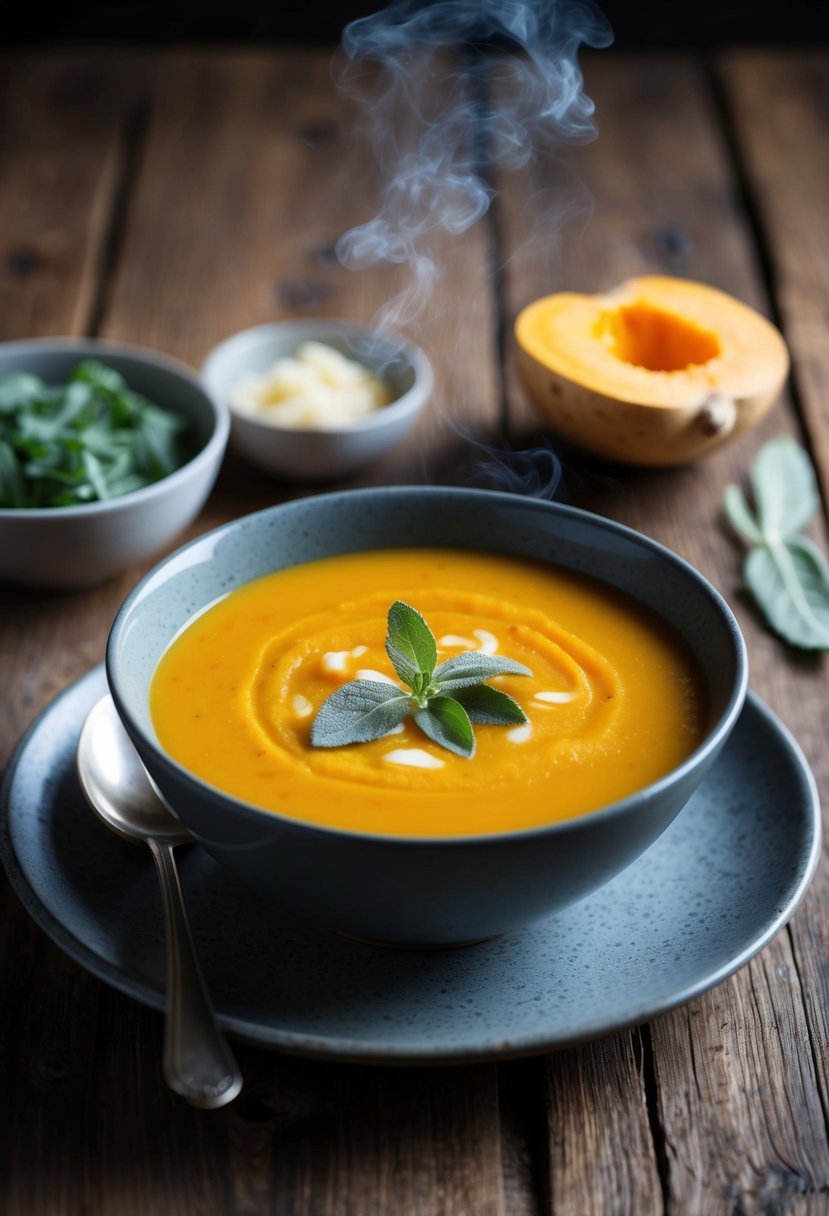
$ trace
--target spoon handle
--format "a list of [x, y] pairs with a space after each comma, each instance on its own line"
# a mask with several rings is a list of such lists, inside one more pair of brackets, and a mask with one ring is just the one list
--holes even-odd
[[217, 1108], [231, 1101], [240, 1091], [242, 1084], [241, 1071], [216, 1019], [194, 949], [172, 846], [168, 842], [151, 839], [149, 843], [156, 865], [161, 888], [167, 936], [167, 1012], [164, 1035], [164, 1075], [169, 1086], [193, 1105], [204, 1108]]

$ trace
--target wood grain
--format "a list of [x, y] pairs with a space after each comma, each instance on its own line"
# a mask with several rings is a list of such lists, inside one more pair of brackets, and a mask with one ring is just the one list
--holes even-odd
[[720, 59], [718, 77], [747, 181], [747, 194], [754, 202], [761, 238], [765, 242], [775, 298], [794, 357], [793, 375], [804, 424], [823, 483], [824, 498], [829, 497], [829, 402], [826, 391], [829, 367], [825, 338], [829, 324], [829, 216], [825, 205], [829, 184], [829, 96], [826, 84], [826, 62], [823, 54], [791, 51], [778, 55], [766, 50], [736, 52]]
[[[444, 269], [426, 313], [405, 328], [435, 361], [436, 401], [413, 440], [363, 481], [442, 480], [479, 463], [475, 476], [516, 477], [504, 455], [466, 445], [461, 432], [496, 445], [503, 396], [515, 446], [541, 445], [542, 483], [555, 445], [572, 500], [648, 531], [694, 562], [731, 601], [747, 637], [754, 686], [793, 730], [826, 789], [826, 661], [793, 656], [768, 634], [740, 590], [740, 550], [720, 525], [719, 502], [727, 482], [742, 479], [759, 444], [781, 429], [805, 438], [826, 473], [824, 300], [828, 298], [824, 92], [826, 57], [736, 53], [719, 62], [719, 87], [693, 59], [604, 53], [588, 59], [587, 85], [597, 104], [598, 140], [495, 179], [500, 191], [489, 217], [453, 239], [432, 233], [426, 246]], [[170, 1095], [160, 1078], [161, 1018], [96, 980], [61, 954], [30, 921], [4, 881], [0, 887], [0, 1104], [14, 1115], [12, 1131], [0, 1140], [0, 1209], [9, 1216], [142, 1216], [146, 1213], [300, 1213], [304, 1216], [583, 1216], [587, 1213], [817, 1213], [828, 1193], [829, 883], [824, 865], [791, 925], [748, 966], [710, 993], [647, 1026], [551, 1057], [469, 1068], [397, 1070], [312, 1063], [242, 1047], [245, 1093], [225, 1112], [196, 1112]], [[330, 313], [370, 318], [409, 281], [399, 266], [348, 271], [331, 253], [341, 232], [373, 215], [385, 179], [354, 132], [358, 116], [336, 91], [328, 51], [33, 52], [0, 63], [0, 337], [93, 330], [160, 348], [197, 366], [211, 345], [237, 328], [284, 316]], [[694, 467], [656, 472], [596, 464], [554, 442], [529, 408], [514, 375], [510, 322], [528, 299], [563, 286], [593, 291], [651, 270], [711, 281], [781, 320], [793, 354], [797, 412], [786, 395], [760, 429]], [[100, 660], [112, 615], [143, 568], [136, 567], [96, 589], [61, 596], [0, 588], [0, 655], [5, 693], [0, 762], [37, 712], [64, 686]], [[252, 473], [232, 456], [192, 533], [302, 490]], [[503, 377], [497, 344], [499, 325], [506, 350]]]
[[631, 1031], [548, 1058], [547, 1072], [549, 1100], [550, 1173], [549, 1184], [552, 1212], [575, 1211], [587, 1216], [601, 1216], [610, 1210], [619, 1214], [658, 1213], [662, 1208], [662, 1195], [658, 1164], [648, 1118], [643, 1069], [643, 1050], [639, 1031]]
[[[250, 1147], [250, 1123], [259, 1115], [269, 1126], [268, 1144], [261, 1160], [259, 1198], [248, 1195], [249, 1210], [266, 1210], [261, 1201], [269, 1193], [278, 1195], [285, 1211], [370, 1214], [381, 1212], [452, 1212], [501, 1216], [502, 1206], [499, 1158], [491, 1152], [498, 1139], [495, 1068], [436, 1070], [372, 1070], [280, 1060], [249, 1088], [247, 1100], [239, 1104], [231, 1132], [233, 1147], [243, 1157]], [[234, 1172], [244, 1184], [252, 1172], [241, 1168]]]
[[[811, 52], [793, 52], [777, 57], [764, 52], [735, 52], [719, 62], [719, 77], [751, 197], [756, 200], [756, 216], [767, 251], [769, 270], [793, 360], [793, 376], [804, 433], [826, 493], [829, 486], [828, 415], [825, 388], [829, 371], [825, 337], [829, 283], [825, 208], [821, 206], [821, 193], [827, 185], [826, 158], [829, 148], [825, 60]], [[803, 912], [791, 925], [792, 967], [783, 973], [786, 983], [798, 984], [806, 1008], [809, 1037], [807, 1043], [819, 1081], [825, 1116], [829, 1106], [829, 1059], [826, 1048], [829, 1041], [829, 984], [825, 962], [829, 948], [829, 883], [824, 860]], [[825, 713], [812, 704], [802, 715], [797, 734], [812, 762], [821, 792], [829, 789], [829, 767]], [[824, 707], [828, 685], [826, 659], [804, 661], [821, 687]], [[825, 528], [817, 532], [827, 553]]]
[[[102, 332], [109, 337], [130, 337], [165, 350], [198, 366], [213, 344], [242, 327], [291, 316], [340, 315], [371, 321], [382, 316], [385, 304], [412, 285], [409, 267], [379, 263], [365, 271], [346, 268], [334, 254], [338, 238], [376, 213], [392, 168], [375, 163], [371, 141], [356, 134], [352, 124], [367, 117], [338, 91], [326, 53], [299, 51], [226, 55], [172, 53], [164, 57], [142, 171], [131, 200], [128, 229]], [[432, 477], [431, 455], [439, 464], [459, 425], [487, 435], [498, 415], [486, 232], [479, 224], [458, 241], [439, 231], [427, 232], [418, 249], [442, 271], [424, 311], [401, 329], [427, 348], [437, 373], [433, 402], [411, 438], [380, 470], [369, 471], [363, 481], [421, 481]], [[226, 514], [240, 513], [246, 501], [231, 501], [243, 484], [240, 477], [217, 503]], [[259, 477], [253, 480], [253, 494], [285, 494], [291, 487]], [[438, 75], [413, 85], [432, 95], [443, 87]]]
[[[33, 974], [16, 996], [15, 1015], [29, 1027], [21, 1060], [10, 1063], [1, 1087], [8, 1105], [18, 1093], [19, 1117], [0, 1205], [11, 1216], [78, 1210], [105, 1213], [260, 1211], [314, 1213], [451, 1212], [499, 1216], [504, 1206], [495, 1068], [406, 1072], [320, 1066], [244, 1051], [245, 1094], [231, 1109], [210, 1115], [192, 1111], [167, 1093], [160, 1078], [160, 1017], [99, 985], [35, 933], [7, 889], [11, 912], [0, 937], [11, 966], [18, 937], [31, 943]], [[107, 248], [90, 261], [100, 272], [84, 289], [82, 315], [92, 317], [103, 336], [156, 347], [197, 365], [212, 344], [238, 328], [283, 316], [334, 313], [370, 319], [407, 280], [400, 267], [356, 274], [333, 261], [330, 247], [344, 229], [369, 215], [381, 185], [366, 149], [356, 148], [344, 128], [326, 54], [299, 51], [276, 54], [160, 53], [145, 76], [148, 97], [128, 155], [110, 168], [109, 216], [98, 226]], [[430, 415], [411, 445], [373, 477], [381, 482], [433, 476], [431, 461], [444, 461], [459, 423], [485, 435], [497, 415], [485, 231], [478, 229], [451, 252], [437, 235], [430, 249], [463, 279], [468, 327], [461, 335], [445, 322], [456, 310], [460, 279], [443, 276], [417, 337], [427, 334], [438, 385]], [[51, 696], [101, 658], [110, 620], [142, 569], [138, 566], [94, 591], [46, 598], [11, 590], [3, 609], [6, 668], [14, 693], [6, 746]], [[247, 469], [230, 456], [215, 492], [191, 534], [295, 492]], [[50, 111], [50, 156], [61, 171], [63, 116]], [[34, 1129], [43, 1170], [29, 1171], [27, 1146]], [[48, 1080], [33, 1084], [30, 1068], [47, 1069]], [[65, 280], [76, 315], [78, 284]], [[49, 1043], [47, 1064], [38, 1065], [38, 1046]], [[69, 1071], [74, 1084], [51, 1078]], [[92, 161], [111, 165], [101, 149]], [[65, 972], [73, 987], [55, 982]]]
[[[0, 60], [0, 105], [4, 119], [0, 131], [0, 325], [4, 339], [86, 332], [94, 310], [129, 126], [142, 102], [140, 56], [115, 53], [108, 56], [78, 52], [56, 56], [22, 52]], [[56, 133], [60, 132], [60, 154], [56, 156]]]
[[[759, 255], [742, 204], [741, 183], [732, 163], [705, 72], [688, 60], [623, 57], [592, 60], [586, 77], [600, 125], [597, 141], [561, 160], [537, 158], [520, 188], [506, 187], [498, 211], [508, 318], [533, 298], [557, 289], [603, 290], [639, 273], [669, 273], [707, 281], [771, 314]], [[717, 1018], [721, 990], [691, 1007], [693, 1011], [660, 1018], [653, 1036], [659, 1111], [656, 1139], [661, 1156], [669, 1211], [759, 1211], [793, 1193], [819, 1194], [828, 1182], [824, 1105], [827, 1079], [812, 1066], [810, 1036], [817, 1052], [826, 1041], [824, 1019], [811, 1026], [807, 1013], [817, 1001], [780, 977], [798, 974], [789, 937], [782, 935], [732, 983], [732, 1004], [739, 1007], [739, 1017]], [[572, 499], [650, 533], [692, 561], [729, 599], [747, 636], [754, 688], [777, 709], [802, 742], [821, 782], [829, 779], [824, 735], [821, 742], [826, 663], [794, 656], [766, 632], [740, 591], [739, 550], [722, 528], [719, 504], [726, 484], [743, 480], [753, 454], [764, 440], [781, 430], [799, 435], [798, 420], [787, 397], [756, 431], [696, 465], [675, 470], [647, 471], [598, 464], [561, 448]], [[549, 240], [549, 200], [576, 173], [590, 206]], [[571, 1137], [568, 1161], [570, 1202], [589, 1189], [594, 1173], [589, 1154]], [[517, 433], [534, 437], [538, 427], [510, 367], [507, 390]], [[722, 1077], [722, 1059], [740, 1062], [748, 1075], [787, 1077], [784, 1086], [770, 1086], [760, 1104], [756, 1079]], [[805, 911], [794, 919], [795, 942], [801, 924], [826, 923], [821, 894], [826, 884], [821, 873]], [[613, 1063], [635, 1094], [630, 1060]], [[807, 1046], [795, 1060], [790, 1054], [791, 1041]], [[540, 242], [553, 250], [546, 260], [539, 254]], [[785, 1024], [786, 1038], [769, 1030]], [[561, 1133], [551, 1124], [551, 1144]], [[579, 1064], [586, 1071], [591, 1048]], [[803, 945], [804, 958], [819, 958]]]
[[[0, 64], [0, 242], [0, 337], [6, 339], [84, 332], [88, 328], [100, 292], [131, 116], [141, 104], [143, 74], [139, 56], [68, 53], [57, 56], [20, 52]], [[88, 1144], [87, 1103], [97, 1027], [98, 982], [65, 957], [34, 925], [4, 880], [0, 886], [0, 1044], [0, 1100], [11, 1117], [11, 1129], [0, 1141], [0, 1207], [11, 1214], [77, 1211]], [[4, 764], [24, 728], [54, 695], [101, 657], [101, 638], [92, 606], [100, 595], [41, 595], [4, 586], [0, 590], [0, 669], [3, 673], [4, 709], [0, 730], [0, 764]]]
[[[792, 961], [786, 934], [782, 934], [748, 969], [682, 1010], [654, 1023], [653, 1033], [671, 1198], [678, 1211], [765, 1213], [786, 1210], [792, 1197], [825, 1194], [829, 1159], [821, 1097], [804, 1022], [802, 989]], [[704, 1123], [708, 1132], [699, 1147], [687, 1129]], [[684, 1040], [685, 1052], [676, 1050]]]

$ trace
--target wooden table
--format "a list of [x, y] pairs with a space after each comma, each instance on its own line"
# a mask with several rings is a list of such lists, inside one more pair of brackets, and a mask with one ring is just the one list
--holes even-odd
[[[10, 1119], [0, 1145], [0, 1209], [9, 1216], [238, 1212], [516, 1216], [629, 1213], [818, 1213], [829, 1207], [829, 878], [824, 865], [788, 927], [732, 979], [656, 1021], [546, 1058], [417, 1070], [312, 1062], [239, 1046], [247, 1085], [225, 1111], [201, 1114], [170, 1095], [160, 1078], [161, 1017], [91, 977], [35, 927], [5, 882], [0, 883], [0, 1106]], [[634, 57], [609, 49], [585, 60], [600, 133], [594, 142], [491, 178], [498, 191], [490, 211], [461, 236], [429, 238], [443, 270], [425, 315], [403, 327], [428, 350], [438, 377], [433, 405], [414, 437], [369, 474], [371, 483], [464, 479], [483, 454], [464, 439], [521, 449], [538, 442], [541, 429], [514, 377], [511, 323], [520, 305], [553, 289], [605, 289], [636, 273], [665, 272], [707, 281], [758, 307], [783, 326], [794, 365], [786, 396], [758, 430], [692, 468], [640, 472], [565, 456], [571, 500], [639, 528], [686, 556], [728, 597], [747, 636], [754, 689], [795, 733], [824, 789], [829, 781], [826, 659], [796, 655], [767, 633], [741, 590], [739, 549], [721, 524], [720, 504], [726, 484], [744, 478], [758, 446], [781, 431], [806, 442], [829, 493], [829, 53], [734, 49], [704, 63], [681, 55]], [[341, 314], [369, 318], [409, 280], [404, 268], [345, 269], [332, 253], [341, 232], [372, 215], [377, 183], [355, 142], [351, 113], [331, 80], [329, 50], [33, 50], [4, 59], [0, 79], [0, 334], [6, 338], [89, 333], [153, 346], [197, 365], [214, 342], [240, 328], [280, 316]], [[2, 762], [31, 720], [65, 686], [100, 661], [114, 611], [143, 570], [135, 568], [86, 592], [43, 594], [6, 586], [0, 593], [3, 690]], [[230, 455], [192, 534], [299, 492], [250, 471]], [[812, 534], [826, 544], [823, 519]]]

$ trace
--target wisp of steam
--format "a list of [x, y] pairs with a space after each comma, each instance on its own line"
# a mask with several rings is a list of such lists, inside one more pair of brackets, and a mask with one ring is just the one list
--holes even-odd
[[461, 433], [468, 451], [479, 454], [477, 460], [473, 457], [461, 474], [460, 483], [530, 497], [548, 499], [567, 499], [568, 495], [562, 462], [548, 438], [531, 448], [516, 451], [509, 447], [497, 448], [483, 443], [478, 439]]
[[[439, 229], [451, 236], [461, 234], [485, 214], [493, 197], [492, 173], [520, 169], [538, 151], [550, 150], [563, 141], [584, 142], [596, 136], [592, 102], [585, 92], [577, 55], [582, 45], [599, 48], [613, 41], [609, 24], [590, 0], [409, 0], [393, 0], [384, 10], [348, 24], [343, 35], [338, 85], [359, 103], [375, 157], [387, 183], [374, 218], [342, 235], [336, 250], [341, 263], [356, 270], [381, 263], [408, 265], [412, 273], [408, 288], [387, 304], [377, 321], [394, 326], [414, 322], [427, 306], [439, 269], [426, 248], [428, 236]], [[460, 67], [447, 75], [442, 62], [449, 52], [460, 52]], [[493, 70], [497, 78], [497, 105], [489, 100], [486, 83]]]

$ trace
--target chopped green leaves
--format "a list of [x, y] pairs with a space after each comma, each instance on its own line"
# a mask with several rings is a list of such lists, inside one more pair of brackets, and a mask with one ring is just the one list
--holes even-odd
[[189, 454], [186, 448], [186, 421], [182, 415], [160, 408], [129, 388], [120, 373], [94, 359], [77, 364], [65, 385], [48, 385], [29, 373], [14, 373], [0, 379], [0, 507], [35, 508], [77, 505], [118, 497], [158, 480], [184, 464]]
[[724, 500], [724, 511], [732, 526], [751, 546], [744, 565], [744, 580], [771, 628], [792, 645], [805, 649], [829, 650], [829, 570], [822, 554], [812, 542], [798, 533], [820, 505], [814, 471], [807, 455], [792, 439], [782, 435], [763, 446], [754, 461], [750, 479], [756, 511], [752, 511], [741, 490], [733, 485], [727, 488]]
[[473, 724], [512, 725], [527, 722], [521, 706], [509, 695], [484, 683], [486, 679], [503, 674], [532, 675], [527, 667], [512, 660], [475, 652], [464, 652], [437, 665], [437, 643], [423, 617], [414, 608], [398, 600], [389, 609], [386, 652], [398, 676], [409, 689], [369, 680], [353, 680], [327, 698], [317, 713], [311, 732], [311, 745], [318, 747], [335, 747], [374, 740], [390, 732], [410, 714], [428, 739], [457, 754], [471, 759], [476, 748]]

